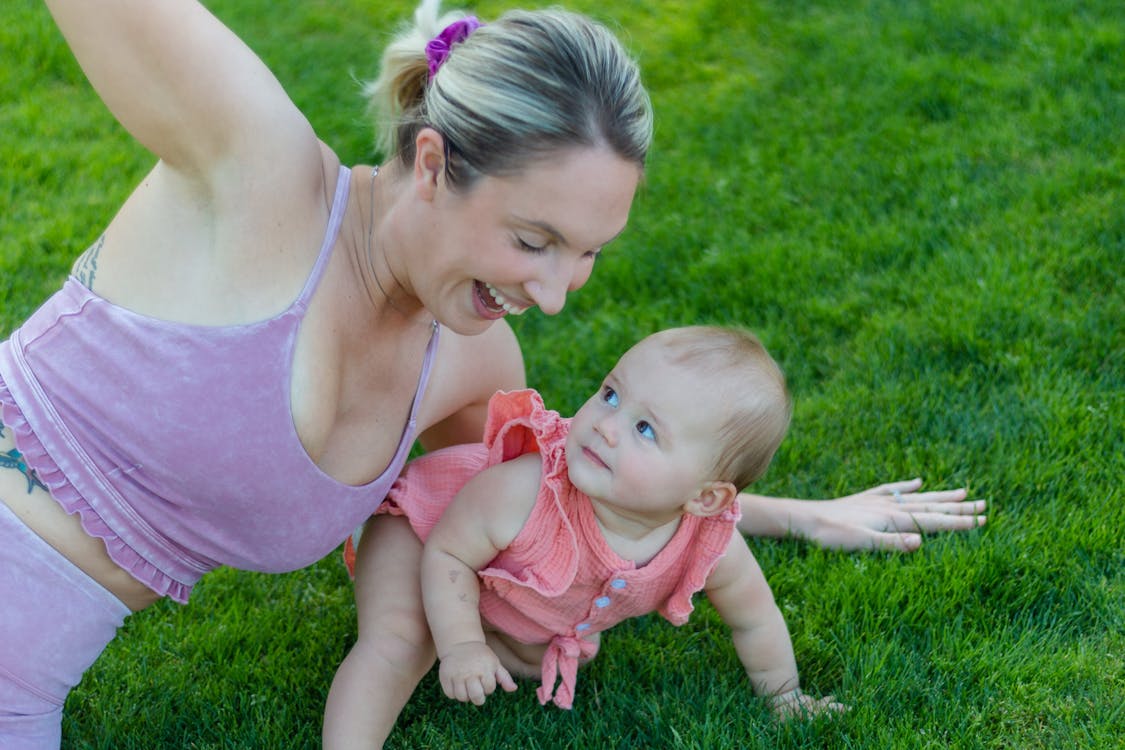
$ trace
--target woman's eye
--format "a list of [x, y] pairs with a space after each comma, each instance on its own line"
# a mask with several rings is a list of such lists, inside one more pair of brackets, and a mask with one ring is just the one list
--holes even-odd
[[614, 389], [608, 386], [603, 387], [602, 395], [603, 401], [612, 407], [616, 407], [618, 404], [618, 396]]
[[517, 242], [521, 250], [531, 253], [540, 253], [544, 251], [547, 245], [534, 245], [517, 236]]
[[643, 437], [650, 440], [655, 440], [655, 433], [650, 423], [643, 420], [637, 423], [635, 427], [638, 433]]

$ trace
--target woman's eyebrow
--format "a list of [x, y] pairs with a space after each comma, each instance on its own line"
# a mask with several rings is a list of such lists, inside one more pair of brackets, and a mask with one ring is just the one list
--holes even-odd
[[516, 221], [541, 231], [550, 236], [555, 242], [565, 245], [569, 245], [569, 243], [561, 232], [552, 225], [546, 222], [515, 216]]
[[[518, 216], [512, 216], [516, 221], [527, 226], [543, 232], [548, 235], [552, 240], [561, 245], [571, 247], [570, 243], [562, 233], [562, 232], [549, 223], [539, 220], [530, 219]], [[598, 250], [610, 243], [622, 234], [627, 226], [623, 226], [614, 235], [598, 245]]]

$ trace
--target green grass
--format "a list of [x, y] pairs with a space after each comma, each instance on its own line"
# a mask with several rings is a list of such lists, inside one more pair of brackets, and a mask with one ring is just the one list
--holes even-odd
[[[602, 656], [581, 674], [574, 712], [538, 707], [529, 684], [478, 709], [447, 702], [431, 674], [408, 706], [389, 745], [396, 748], [1125, 748], [1125, 524], [1121, 488], [1125, 478], [1125, 7], [1118, 2], [881, 1], [877, 2], [566, 1], [614, 25], [640, 58], [658, 113], [657, 141], [629, 229], [603, 258], [592, 280], [555, 320], [532, 314], [517, 321], [532, 383], [564, 414], [576, 408], [621, 351], [652, 329], [699, 321], [743, 324], [757, 331], [788, 373], [797, 405], [793, 428], [758, 492], [823, 498], [922, 473], [930, 486], [964, 486], [991, 503], [989, 526], [974, 533], [931, 538], [915, 555], [834, 553], [789, 541], [752, 542], [789, 622], [806, 687], [835, 694], [855, 708], [838, 720], [776, 724], [753, 697], [721, 624], [703, 599], [691, 623], [676, 630], [654, 616], [624, 624], [606, 637]], [[316, 748], [323, 703], [333, 672], [354, 637], [354, 608], [343, 566], [333, 557], [295, 575], [269, 576], [221, 570], [204, 579], [188, 607], [162, 603], [133, 618], [69, 699], [64, 730], [66, 748]], [[0, 328], [9, 331], [49, 294], [151, 162], [99, 105], [38, 2], [6, 0], [0, 16]], [[369, 75], [387, 30], [413, 8], [408, 2], [214, 0], [208, 4], [263, 56], [324, 139], [349, 163], [369, 161], [371, 138], [352, 77]], [[474, 6], [487, 19], [515, 3], [497, 0]]]

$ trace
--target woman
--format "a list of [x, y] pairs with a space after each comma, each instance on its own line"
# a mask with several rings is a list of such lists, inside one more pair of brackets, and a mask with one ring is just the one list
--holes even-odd
[[[552, 315], [589, 276], [596, 253], [624, 228], [649, 142], [652, 113], [634, 66], [608, 32], [578, 19], [566, 36], [553, 14], [524, 14], [434, 46], [434, 62], [409, 79], [375, 85], [375, 92], [414, 92], [394, 100], [395, 157], [381, 168], [343, 168], [257, 57], [194, 0], [49, 0], [47, 4], [92, 85], [122, 125], [159, 159], [95, 242], [75, 263], [73, 276], [0, 349], [0, 596], [6, 603], [0, 634], [0, 744], [7, 748], [58, 747], [61, 704], [127, 615], [165, 596], [184, 602], [201, 574], [221, 564], [266, 572], [298, 569], [329, 552], [378, 505], [416, 436], [426, 448], [479, 439], [485, 405], [494, 390], [524, 387], [520, 349], [502, 317], [535, 306]], [[888, 490], [823, 505], [759, 500], [749, 512], [752, 533], [797, 533], [840, 546], [871, 546], [868, 527], [884, 533], [897, 523]], [[430, 2], [418, 11], [425, 44], [447, 26]], [[941, 495], [933, 510], [980, 510], [957, 495]], [[499, 84], [523, 76], [527, 101]], [[922, 529], [944, 527], [940, 511]], [[270, 525], [253, 523], [267, 509]]]

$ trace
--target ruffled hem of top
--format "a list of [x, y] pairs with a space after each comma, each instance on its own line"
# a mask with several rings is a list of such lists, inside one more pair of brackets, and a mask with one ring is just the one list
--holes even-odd
[[[489, 450], [489, 465], [510, 460], [530, 452], [540, 452], [543, 464], [543, 476], [535, 508], [513, 545], [525, 537], [528, 529], [540, 528], [539, 516], [546, 513], [556, 515], [560, 523], [549, 525], [560, 530], [552, 539], [537, 537], [534, 542], [541, 553], [537, 558], [550, 561], [550, 565], [525, 566], [518, 574], [499, 568], [488, 568], [479, 572], [487, 586], [498, 580], [508, 581], [530, 588], [543, 596], [558, 596], [571, 585], [578, 569], [578, 549], [576, 533], [563, 507], [561, 496], [571, 488], [565, 462], [565, 440], [570, 424], [555, 411], [546, 408], [540, 395], [535, 390], [525, 390], [497, 393], [490, 400], [484, 438]], [[551, 573], [550, 581], [539, 573]], [[549, 494], [549, 501], [545, 502], [544, 493]]]
[[0, 380], [0, 413], [3, 425], [11, 429], [17, 447], [27, 465], [47, 488], [52, 496], [69, 515], [77, 513], [81, 524], [86, 533], [103, 541], [111, 559], [140, 582], [161, 596], [166, 596], [180, 603], [187, 603], [193, 586], [176, 581], [140, 555], [113, 531], [73, 486], [48, 453], [16, 404], [5, 384]]

